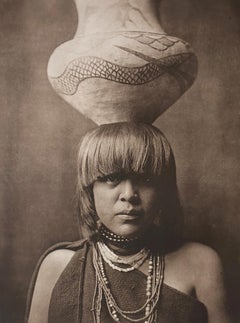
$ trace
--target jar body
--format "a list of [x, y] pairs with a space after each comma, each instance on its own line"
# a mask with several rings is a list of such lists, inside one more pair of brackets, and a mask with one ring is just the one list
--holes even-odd
[[[125, 121], [138, 121], [151, 123], [180, 97], [191, 85], [196, 77], [197, 69], [197, 58], [187, 43], [175, 37], [169, 36], [163, 31], [157, 19], [157, 12], [153, 10], [157, 2], [149, 0], [135, 1], [134, 9], [128, 7], [130, 2], [121, 0], [122, 12], [128, 13], [127, 18], [118, 20], [113, 24], [106, 20], [106, 23], [99, 26], [99, 31], [95, 33], [97, 19], [95, 14], [94, 24], [91, 15], [85, 19], [91, 23], [86, 25], [84, 33], [80, 33], [79, 26], [74, 38], [58, 47], [51, 56], [48, 67], [48, 73], [49, 79], [55, 91], [67, 102], [83, 114], [98, 124]], [[84, 2], [75, 0], [79, 11]], [[142, 7], [151, 8], [148, 13], [144, 12], [141, 14]], [[131, 19], [131, 27], [135, 30], [129, 30], [129, 17], [136, 17]], [[116, 3], [121, 1], [105, 0], [104, 3]], [[129, 14], [130, 9], [135, 12], [135, 16]], [[83, 12], [87, 12], [86, 3]], [[152, 16], [152, 23], [147, 22]], [[116, 7], [109, 6], [111, 11]], [[149, 26], [149, 30], [141, 30]], [[138, 9], [137, 4], [143, 6]], [[143, 19], [143, 15], [147, 16], [147, 19]], [[142, 19], [138, 18], [137, 13]], [[124, 2], [126, 6], [124, 11]]]

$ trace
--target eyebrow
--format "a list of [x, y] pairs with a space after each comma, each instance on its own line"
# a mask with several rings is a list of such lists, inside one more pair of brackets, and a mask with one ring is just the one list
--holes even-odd
[[126, 178], [127, 176], [128, 175], [120, 172], [115, 172], [113, 173], [109, 173], [105, 175], [103, 175], [97, 176], [97, 180], [103, 180], [108, 178], [106, 177], [113, 176], [114, 176], [122, 178]]
[[95, 180], [103, 180], [110, 176], [115, 176], [123, 179], [130, 178], [141, 178], [148, 177], [155, 178], [159, 177], [158, 175], [147, 172], [142, 173], [134, 172], [127, 173], [123, 172], [112, 172], [114, 173], [109, 173], [105, 175], [103, 175], [97, 176], [97, 179]]

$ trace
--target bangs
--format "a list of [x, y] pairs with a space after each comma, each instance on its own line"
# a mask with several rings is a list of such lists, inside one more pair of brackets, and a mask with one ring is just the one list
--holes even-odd
[[172, 154], [170, 146], [168, 142], [160, 130], [151, 125], [130, 123], [117, 123], [111, 124], [103, 125], [85, 135], [80, 146], [78, 162], [79, 168], [79, 179], [82, 185], [86, 187], [92, 184], [97, 179], [110, 174], [122, 173], [127, 174], [132, 173], [147, 174], [153, 176], [162, 176], [168, 169]]

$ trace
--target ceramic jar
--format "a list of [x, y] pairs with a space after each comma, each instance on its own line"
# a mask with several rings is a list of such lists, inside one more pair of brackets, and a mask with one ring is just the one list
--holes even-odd
[[75, 0], [79, 23], [75, 37], [56, 48], [49, 60], [48, 69], [48, 78], [54, 89], [67, 103], [98, 124], [125, 121], [135, 121], [151, 123], [170, 106], [192, 85], [197, 73], [197, 59], [189, 45], [181, 39], [167, 35], [163, 30], [159, 21], [159, 0]]

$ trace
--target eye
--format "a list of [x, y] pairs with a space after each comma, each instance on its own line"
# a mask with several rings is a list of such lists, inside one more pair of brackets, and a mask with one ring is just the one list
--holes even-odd
[[118, 175], [108, 175], [105, 180], [106, 182], [112, 184], [117, 185], [121, 180], [120, 176]]
[[151, 183], [149, 182], [153, 181], [153, 177], [147, 174], [143, 174], [141, 177], [141, 180], [146, 183]]
[[141, 176], [141, 179], [140, 179], [143, 184], [148, 185], [155, 185], [156, 183], [157, 182], [155, 177], [151, 175], [147, 174], [145, 174]]
[[98, 179], [99, 181], [104, 182], [111, 185], [115, 185], [114, 186], [119, 184], [122, 180], [122, 178], [120, 174], [111, 174], [107, 175]]

